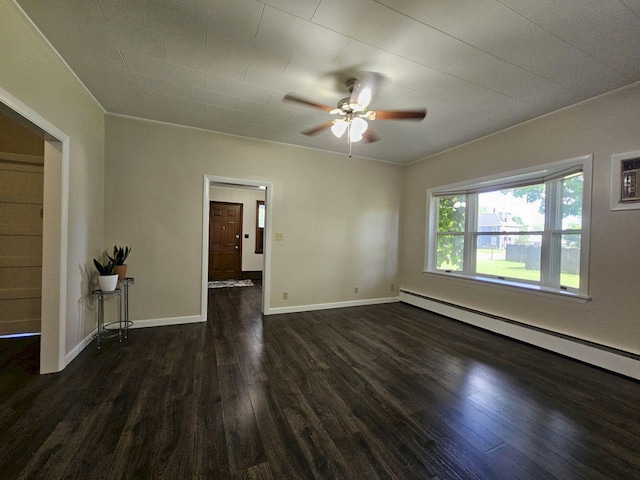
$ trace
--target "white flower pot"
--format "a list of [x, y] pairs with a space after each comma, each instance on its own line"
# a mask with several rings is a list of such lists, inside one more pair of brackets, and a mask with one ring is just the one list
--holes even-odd
[[98, 277], [99, 284], [100, 288], [103, 292], [111, 292], [115, 290], [117, 285], [118, 277], [117, 273], [112, 275], [102, 275]]

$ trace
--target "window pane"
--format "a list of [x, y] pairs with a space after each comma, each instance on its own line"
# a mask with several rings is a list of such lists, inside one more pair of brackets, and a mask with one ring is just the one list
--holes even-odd
[[591, 159], [586, 156], [573, 162], [565, 161], [544, 165], [535, 170], [508, 173], [499, 178], [471, 180], [429, 190], [428, 208], [430, 213], [427, 252], [427, 270], [450, 271], [474, 280], [489, 282], [504, 280], [504, 284], [534, 289], [541, 287], [546, 291], [585, 294], [587, 281], [580, 281], [580, 275], [588, 275], [586, 251], [581, 248], [583, 229], [582, 214], [588, 203], [582, 200], [591, 197], [589, 175], [582, 171], [590, 169]]
[[463, 268], [463, 259], [464, 239], [464, 235], [444, 235], [438, 234], [437, 239], [437, 249], [436, 264], [437, 268], [442, 270], [461, 271]]
[[260, 254], [264, 253], [264, 244], [265, 222], [265, 202], [262, 200], [257, 200], [256, 203], [257, 207], [256, 214], [256, 220], [255, 253]]
[[478, 232], [495, 232], [542, 231], [544, 227], [544, 210], [545, 184], [539, 184], [525, 187], [511, 188], [482, 193], [478, 194]]
[[493, 235], [479, 234], [477, 238], [476, 267], [476, 273], [502, 278], [507, 278], [531, 281], [540, 281], [541, 235], [535, 235], [491, 234]]
[[561, 285], [566, 287], [579, 288], [580, 284], [580, 263], [581, 235], [579, 234], [565, 234], [560, 237], [562, 238], [561, 245]]
[[562, 230], [573, 229], [582, 229], [582, 208], [583, 186], [583, 174], [581, 173], [566, 178], [561, 181], [562, 203]]
[[463, 232], [465, 228], [465, 208], [466, 210], [465, 195], [460, 196], [440, 197], [438, 201], [438, 232]]

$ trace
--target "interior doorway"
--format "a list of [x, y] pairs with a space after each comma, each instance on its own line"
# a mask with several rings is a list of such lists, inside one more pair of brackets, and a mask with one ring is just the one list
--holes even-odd
[[[259, 208], [254, 195], [253, 199], [244, 201], [244, 226], [239, 240], [243, 243], [242, 279], [260, 278], [262, 286], [262, 313], [268, 316], [270, 308], [270, 300], [271, 243], [269, 232], [271, 231], [273, 187], [272, 182], [266, 181], [204, 175], [203, 187], [202, 248], [202, 278], [201, 315], [202, 321], [207, 321], [210, 253], [210, 213], [212, 201], [225, 201], [229, 203], [242, 203], [238, 200], [232, 200], [228, 193], [226, 197], [220, 199], [217, 192], [221, 190], [245, 192], [241, 196], [248, 198], [246, 193], [251, 191], [255, 193], [260, 192], [259, 198], [264, 202], [264, 208]], [[262, 251], [259, 253], [254, 236], [258, 214], [262, 215], [263, 226], [262, 245]], [[251, 265], [251, 261], [260, 261], [260, 268]], [[254, 257], [248, 259], [244, 257]]]
[[238, 280], [242, 278], [242, 266], [243, 204], [211, 201], [209, 215], [209, 260], [208, 281], [227, 280]]
[[67, 276], [67, 263], [69, 151], [70, 138], [56, 127], [4, 89], [0, 88], [0, 113], [28, 129], [44, 140], [44, 163], [42, 236], [41, 313], [40, 357], [39, 366], [40, 373], [48, 373], [60, 371], [66, 366], [66, 326], [67, 296], [66, 292]]
[[0, 112], [0, 350], [4, 347], [7, 338], [19, 336], [40, 335], [41, 326], [42, 244], [43, 194], [44, 166], [44, 139]]

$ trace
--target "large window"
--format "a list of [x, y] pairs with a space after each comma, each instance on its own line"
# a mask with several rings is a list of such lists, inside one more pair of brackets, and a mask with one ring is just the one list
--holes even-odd
[[587, 297], [588, 243], [588, 228], [592, 157], [588, 156], [539, 167], [535, 169], [432, 189], [428, 191], [429, 214], [426, 271], [578, 297]]

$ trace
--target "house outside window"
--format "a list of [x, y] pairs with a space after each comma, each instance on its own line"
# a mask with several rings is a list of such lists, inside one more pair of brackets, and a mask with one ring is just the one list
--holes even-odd
[[592, 156], [587, 156], [496, 176], [429, 189], [427, 197], [427, 236], [425, 272], [439, 274], [579, 298], [588, 298], [588, 262]]

